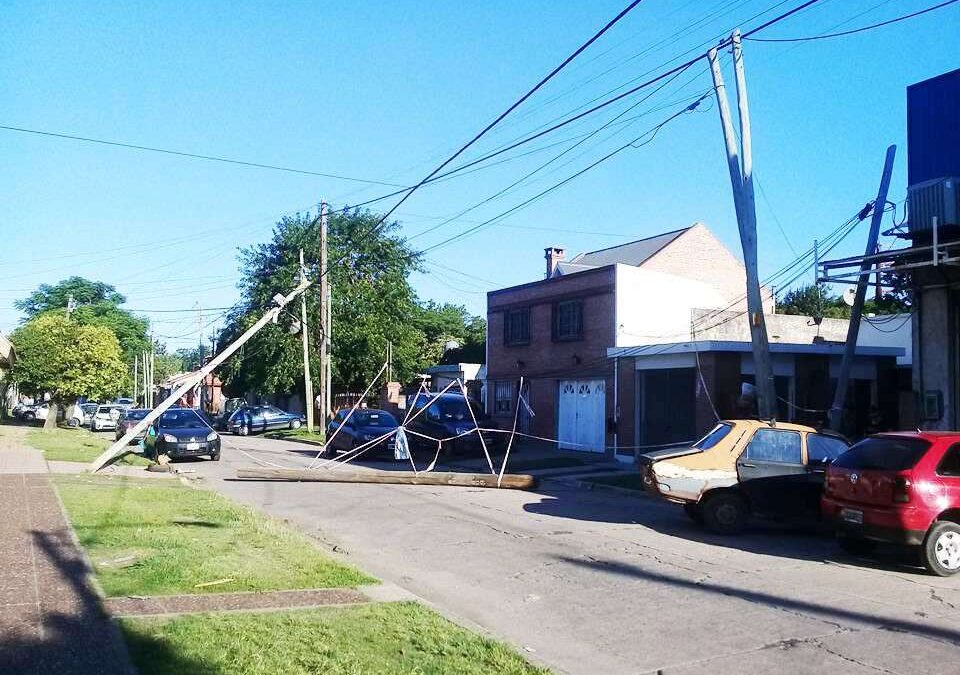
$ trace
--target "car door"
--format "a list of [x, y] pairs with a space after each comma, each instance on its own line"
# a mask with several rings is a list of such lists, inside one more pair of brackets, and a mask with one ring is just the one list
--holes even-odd
[[281, 428], [287, 426], [287, 422], [285, 414], [277, 408], [270, 406], [265, 406], [263, 410], [264, 412], [264, 430], [271, 430]]
[[798, 515], [801, 511], [803, 488], [807, 478], [803, 455], [802, 435], [799, 431], [762, 427], [756, 431], [736, 463], [740, 487], [749, 499], [753, 511], [762, 514], [778, 516]]
[[826, 474], [826, 467], [850, 447], [845, 440], [839, 437], [818, 433], [811, 433], [806, 435], [806, 477], [800, 497], [801, 501], [800, 505], [804, 514], [813, 517], [819, 517], [820, 511], [820, 501]]

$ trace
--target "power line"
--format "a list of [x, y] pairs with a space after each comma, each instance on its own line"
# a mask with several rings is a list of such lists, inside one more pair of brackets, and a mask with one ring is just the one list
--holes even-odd
[[933, 6], [891, 19], [884, 21], [850, 30], [826, 34], [791, 38], [761, 38], [745, 37], [742, 39], [749, 39], [756, 42], [783, 43], [796, 42], [802, 42], [826, 39], [850, 35], [871, 30], [896, 23], [925, 14], [958, 2], [958, 0], [946, 0], [946, 1]]
[[142, 151], [151, 152], [203, 160], [277, 171], [335, 179], [339, 180], [392, 187], [405, 187], [398, 184], [375, 180], [371, 180], [336, 174], [266, 164], [223, 157], [140, 145], [118, 141], [114, 141], [50, 131], [5, 125], [0, 125], [0, 129], [15, 132], [65, 139]]

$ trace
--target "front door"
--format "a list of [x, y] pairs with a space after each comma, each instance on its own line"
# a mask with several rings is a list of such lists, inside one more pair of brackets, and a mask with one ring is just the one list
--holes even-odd
[[559, 382], [558, 431], [558, 444], [561, 449], [570, 449], [589, 452], [604, 452], [605, 438], [605, 385], [603, 380], [564, 380]]

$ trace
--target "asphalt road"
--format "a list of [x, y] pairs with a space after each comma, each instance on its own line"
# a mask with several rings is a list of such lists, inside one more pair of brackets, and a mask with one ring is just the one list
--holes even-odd
[[535, 492], [442, 487], [234, 481], [235, 468], [264, 462], [286, 466], [306, 465], [313, 450], [287, 442], [226, 436], [222, 461], [181, 464], [203, 476], [208, 487], [295, 524], [361, 567], [412, 592], [458, 620], [511, 643], [530, 658], [566, 673], [906, 673], [960, 673], [960, 578], [941, 579], [925, 575], [908, 553], [891, 548], [872, 559], [850, 557], [837, 550], [830, 539], [814, 533], [764, 526], [739, 537], [715, 537], [692, 525], [678, 508], [649, 499], [547, 483]]

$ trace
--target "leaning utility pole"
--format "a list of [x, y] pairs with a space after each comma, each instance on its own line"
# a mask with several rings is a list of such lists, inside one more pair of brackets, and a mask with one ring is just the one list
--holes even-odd
[[138, 355], [135, 354], [134, 370], [133, 381], [133, 396], [134, 406], [138, 406], [138, 388], [139, 366], [139, 360]]
[[268, 323], [275, 322], [280, 311], [291, 301], [311, 285], [305, 278], [298, 286], [285, 296], [278, 294], [274, 297], [274, 306], [267, 310], [259, 320], [252, 325], [235, 341], [229, 345], [202, 367], [187, 378], [164, 400], [91, 463], [89, 468], [92, 473], [98, 471], [119, 455], [126, 452], [130, 442], [149, 426], [186, 393], [192, 389], [217, 367], [238, 350], [255, 334]]
[[[325, 430], [328, 422], [330, 393], [329, 360], [330, 309], [329, 296], [328, 263], [328, 219], [326, 202], [321, 202], [319, 223], [320, 235], [319, 295], [320, 299], [319, 311], [320, 321], [320, 388], [319, 399], [321, 403], [319, 422], [321, 428]], [[313, 406], [312, 399], [309, 406]]]
[[[829, 412], [829, 427], [836, 431], [840, 430], [851, 368], [854, 359], [859, 330], [869, 279], [869, 273], [874, 264], [867, 258], [874, 254], [877, 248], [880, 227], [886, 203], [897, 146], [892, 145], [887, 148], [879, 189], [876, 200], [873, 204], [871, 223], [864, 257], [857, 280], [857, 289], [851, 312], [844, 352], [833, 403]], [[879, 269], [877, 275], [879, 279]]]
[[[308, 433], [314, 433], [314, 404], [313, 389], [310, 371], [309, 346], [306, 299], [306, 294], [301, 294], [301, 329], [303, 357], [304, 397]], [[306, 275], [303, 248], [299, 250], [300, 273], [299, 282], [303, 283], [306, 279]]]
[[752, 145], [748, 104], [741, 43], [739, 30], [735, 30], [732, 36], [742, 149], [742, 168], [731, 119], [731, 115], [716, 49], [711, 49], [708, 53], [728, 159], [728, 165], [746, 272], [747, 306], [754, 361], [758, 416], [762, 419], [773, 419], [776, 415], [777, 405], [758, 274], [756, 216], [752, 172]]

